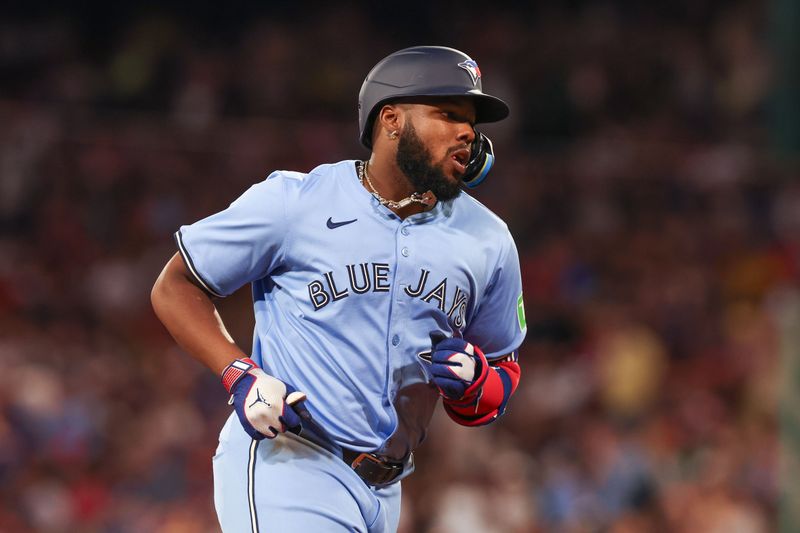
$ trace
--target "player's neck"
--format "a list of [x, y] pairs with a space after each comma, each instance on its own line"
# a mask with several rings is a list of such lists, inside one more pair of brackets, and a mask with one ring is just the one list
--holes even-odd
[[[365, 174], [369, 179], [362, 180], [362, 185], [371, 193], [375, 192], [384, 199], [397, 202], [410, 197], [415, 193], [413, 186], [405, 175], [393, 161], [387, 161], [373, 153], [371, 158], [366, 163]], [[388, 205], [386, 206], [401, 218], [405, 218], [411, 215], [423, 212], [433, 207], [437, 201], [433, 193], [427, 192], [425, 196], [426, 204], [414, 202], [404, 207], [398, 208]]]

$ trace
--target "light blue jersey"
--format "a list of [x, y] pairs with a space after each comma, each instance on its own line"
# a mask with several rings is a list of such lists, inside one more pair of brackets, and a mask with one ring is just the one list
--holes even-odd
[[431, 210], [402, 219], [383, 206], [359, 183], [354, 160], [319, 166], [307, 174], [279, 170], [252, 187], [225, 210], [179, 230], [176, 235], [181, 254], [194, 275], [212, 295], [227, 296], [245, 284], [252, 283], [256, 322], [252, 358], [269, 373], [307, 393], [309, 411], [342, 447], [403, 459], [421, 442], [438, 399], [437, 389], [429, 385], [416, 355], [431, 348], [431, 334], [458, 335], [481, 347], [490, 360], [516, 350], [524, 340], [525, 324], [518, 311], [522, 291], [517, 250], [505, 223], [465, 192], [452, 201], [438, 203]]

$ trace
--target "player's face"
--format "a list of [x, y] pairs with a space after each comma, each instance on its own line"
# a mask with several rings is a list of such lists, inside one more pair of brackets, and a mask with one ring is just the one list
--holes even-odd
[[399, 137], [396, 157], [398, 166], [412, 183], [417, 191], [431, 190], [440, 200], [448, 200], [457, 196], [460, 192], [461, 179], [470, 156], [470, 147], [474, 137], [475, 112], [473, 103], [468, 98], [457, 98], [413, 104], [407, 107], [406, 121]]

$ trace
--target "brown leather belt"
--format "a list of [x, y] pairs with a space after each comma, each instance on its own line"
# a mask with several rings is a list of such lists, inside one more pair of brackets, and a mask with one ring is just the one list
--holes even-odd
[[336, 445], [333, 439], [324, 427], [319, 426], [305, 407], [302, 401], [292, 406], [304, 422], [300, 430], [296, 435], [316, 444], [336, 455], [340, 455], [343, 461], [354, 470], [359, 477], [368, 485], [379, 487], [385, 486], [393, 482], [405, 472], [406, 468], [413, 472], [413, 453], [405, 461], [394, 461], [383, 459], [376, 454], [365, 452], [359, 452]]
[[342, 458], [345, 463], [349, 465], [364, 482], [372, 486], [383, 486], [389, 484], [395, 480], [403, 473], [406, 463], [385, 460], [376, 455], [371, 453], [354, 451], [346, 448], [342, 448]]

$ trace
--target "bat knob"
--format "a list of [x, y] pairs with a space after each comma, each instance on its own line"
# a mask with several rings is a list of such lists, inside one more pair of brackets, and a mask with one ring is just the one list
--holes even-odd
[[289, 394], [285, 399], [285, 403], [293, 406], [299, 402], [304, 402], [307, 398], [306, 393], [298, 391], [294, 391]]

